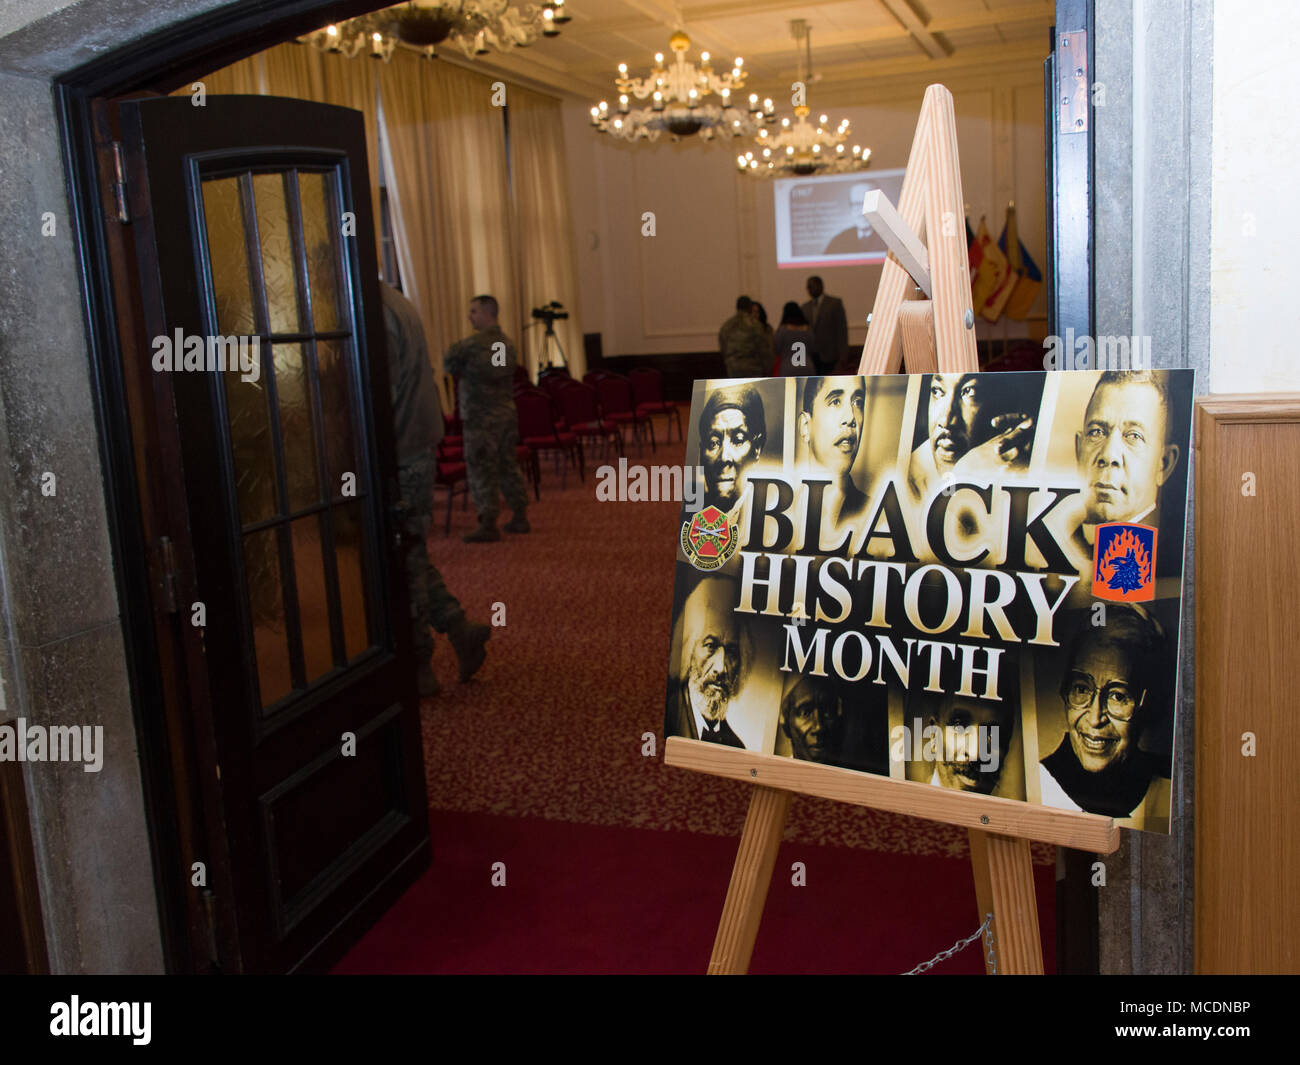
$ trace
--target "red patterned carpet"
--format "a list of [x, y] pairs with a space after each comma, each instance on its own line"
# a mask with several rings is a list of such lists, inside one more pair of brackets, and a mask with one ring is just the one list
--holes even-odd
[[[461, 543], [474, 518], [455, 501], [450, 538], [436, 524], [430, 555], [472, 618], [488, 621], [496, 603], [504, 604], [505, 625], [494, 630], [484, 668], [470, 684], [456, 685], [454, 654], [439, 638], [433, 664], [445, 690], [422, 707], [435, 866], [343, 961], [338, 971], [507, 972], [648, 972], [703, 971], [746, 809], [749, 786], [662, 765], [663, 710], [679, 503], [597, 502], [590, 458], [585, 485], [570, 472], [564, 491], [552, 465], [544, 465], [541, 501], [528, 511], [534, 532], [485, 546]], [[965, 833], [948, 826], [802, 797], [793, 802], [753, 971], [900, 972], [973, 930], [977, 923]], [[1054, 925], [1050, 846], [1035, 847], [1043, 938], [1052, 972]], [[789, 862], [817, 854], [806, 889], [790, 887]], [[629, 462], [681, 462], [682, 444], [638, 456], [632, 447]], [[573, 907], [607, 916], [575, 939], [565, 931], [576, 919]], [[508, 887], [489, 887], [491, 862], [507, 862]], [[656, 757], [641, 755], [646, 732], [655, 735]], [[904, 899], [924, 906], [920, 928]], [[792, 923], [781, 931], [786, 895]], [[973, 947], [965, 969], [980, 971]], [[662, 924], [669, 936], [642, 936]], [[822, 934], [801, 936], [810, 921]]]

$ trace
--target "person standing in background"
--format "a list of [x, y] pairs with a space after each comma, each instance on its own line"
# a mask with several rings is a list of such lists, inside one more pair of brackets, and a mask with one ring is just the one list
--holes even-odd
[[500, 493], [514, 514], [504, 527], [507, 532], [523, 534], [531, 530], [526, 516], [527, 488], [517, 460], [518, 428], [513, 388], [517, 360], [514, 346], [498, 325], [498, 302], [489, 294], [472, 298], [468, 316], [475, 333], [454, 343], [443, 356], [446, 370], [459, 378], [459, 406], [463, 427], [469, 488], [478, 514], [479, 527], [462, 538], [468, 543], [496, 542], [502, 538], [496, 526]]
[[790, 301], [783, 306], [781, 322], [773, 337], [774, 360], [773, 376], [808, 376], [816, 371], [813, 335], [806, 318], [796, 302]]
[[765, 340], [765, 346], [762, 352], [769, 367], [771, 363], [774, 349], [774, 331], [768, 320], [768, 316], [762, 303], [755, 300], [752, 305], [752, 312], [763, 333]]
[[812, 329], [816, 354], [816, 369], [819, 374], [826, 375], [836, 371], [837, 366], [848, 357], [848, 331], [846, 315], [842, 301], [838, 298], [825, 293], [822, 279], [815, 275], [809, 277], [806, 284], [810, 300], [802, 306], [802, 310]]
[[763, 377], [768, 375], [771, 361], [771, 350], [767, 337], [753, 311], [753, 301], [742, 295], [736, 301], [736, 313], [723, 324], [719, 332], [719, 346], [726, 368], [727, 376], [733, 378]]

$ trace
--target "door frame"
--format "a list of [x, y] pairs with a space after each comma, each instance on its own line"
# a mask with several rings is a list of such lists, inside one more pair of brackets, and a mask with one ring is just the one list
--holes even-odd
[[[182, 868], [181, 832], [174, 796], [179, 783], [172, 769], [174, 743], [182, 747], [175, 760], [191, 767], [198, 762], [192, 737], [167, 738], [165, 716], [155, 710], [164, 705], [163, 658], [154, 625], [152, 560], [141, 522], [142, 492], [136, 474], [107, 234], [94, 141], [94, 103], [140, 92], [173, 90], [198, 77], [332, 21], [339, 21], [385, 6], [376, 0], [244, 0], [164, 28], [113, 50], [55, 79], [53, 88], [90, 361], [90, 376], [116, 590], [119, 606], [165, 968], [168, 973], [196, 972], [203, 962], [192, 946], [187, 915], [188, 870]], [[387, 903], [379, 896], [354, 916], [361, 921]]]
[[[1096, 128], [1092, 89], [1096, 76], [1095, 57], [1095, 0], [1057, 0], [1050, 51], [1044, 62], [1044, 107], [1046, 171], [1047, 238], [1048, 328], [1053, 336], [1093, 336], [1095, 315], [1094, 225], [1095, 211], [1095, 154]], [[1099, 974], [1099, 893], [1093, 878], [1094, 854], [1063, 846], [1058, 849], [1056, 892], [1057, 973], [1076, 975]], [[1061, 91], [1058, 79], [1065, 58], [1060, 35], [1080, 32], [1085, 36], [1086, 130], [1077, 133], [1061, 128]]]

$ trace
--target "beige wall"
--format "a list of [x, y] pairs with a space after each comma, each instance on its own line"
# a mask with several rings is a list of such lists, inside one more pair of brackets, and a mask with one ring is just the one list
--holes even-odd
[[1295, 316], [1296, 255], [1300, 244], [1300, 222], [1292, 192], [1300, 162], [1300, 128], [1285, 119], [1280, 104], [1294, 93], [1294, 42], [1300, 31], [1300, 5], [1275, 0], [1256, 4], [1216, 4], [1214, 13], [1213, 98], [1213, 176], [1211, 254], [1211, 392], [1300, 391], [1300, 360], [1296, 357]]
[[[602, 332], [605, 355], [716, 350], [716, 333], [741, 291], [764, 303], [770, 318], [778, 317], [784, 300], [803, 300], [806, 271], [777, 269], [771, 183], [735, 172], [736, 143], [627, 144], [594, 132], [585, 103], [566, 103], [564, 129], [569, 165], [584, 330]], [[974, 226], [984, 214], [994, 238], [1000, 233], [1006, 202], [1015, 200], [1021, 239], [1041, 269], [1046, 270], [1045, 182], [1041, 68], [1035, 64], [1011, 74], [954, 87], [964, 194]], [[819, 105], [814, 94], [809, 101], [832, 116], [851, 119], [853, 139], [871, 148], [873, 170], [905, 167], [923, 91], [914, 85], [888, 91], [872, 90], [870, 105]], [[881, 268], [862, 266], [821, 269], [827, 291], [844, 299], [853, 343], [861, 344]], [[1026, 324], [1003, 320], [994, 325], [979, 322], [980, 337], [1025, 336]], [[655, 211], [656, 236], [642, 237], [642, 214]], [[1045, 288], [1033, 313], [1045, 316]]]

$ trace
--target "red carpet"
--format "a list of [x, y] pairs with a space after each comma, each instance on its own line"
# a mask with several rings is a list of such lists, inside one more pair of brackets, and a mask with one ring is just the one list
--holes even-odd
[[[456, 501], [450, 538], [437, 522], [429, 554], [471, 617], [486, 621], [504, 604], [505, 625], [494, 629], [485, 666], [470, 684], [455, 684], [455, 655], [439, 637], [433, 664], [445, 691], [422, 707], [435, 866], [342, 961], [339, 972], [703, 972], [748, 802], [749, 786], [663, 766], [662, 737], [678, 503], [597, 502], [591, 459], [583, 486], [571, 472], [563, 492], [552, 465], [543, 463], [542, 501], [528, 510], [534, 532], [496, 544], [464, 545], [459, 538], [475, 521]], [[964, 830], [801, 796], [793, 803], [753, 966], [755, 972], [887, 972], [908, 969], [978, 926]], [[1043, 940], [1050, 959], [1054, 940], [1053, 847], [1034, 846]], [[681, 463], [681, 443], [639, 457], [633, 447], [628, 462]], [[495, 860], [507, 862], [507, 888], [490, 887], [490, 867]], [[808, 864], [808, 887], [790, 887], [790, 862]], [[641, 755], [645, 732], [655, 736], [656, 757]], [[946, 963], [981, 968], [972, 946], [969, 961]]]
[[[336, 973], [449, 974], [494, 973], [593, 974], [704, 973], [735, 856], [735, 840], [688, 832], [602, 827], [525, 818], [433, 811], [434, 865], [337, 966]], [[902, 973], [973, 932], [979, 924], [968, 862], [938, 857], [889, 855], [853, 848], [785, 842], [780, 851], [750, 971], [754, 973]], [[1047, 972], [1055, 971], [1054, 882], [1051, 867], [1034, 866]], [[932, 969], [936, 973], [982, 973], [979, 943]], [[806, 887], [792, 887], [790, 869], [796, 860], [805, 863]], [[505, 863], [506, 885], [492, 887], [492, 865]]]

